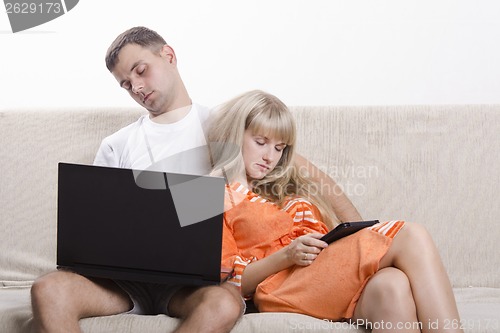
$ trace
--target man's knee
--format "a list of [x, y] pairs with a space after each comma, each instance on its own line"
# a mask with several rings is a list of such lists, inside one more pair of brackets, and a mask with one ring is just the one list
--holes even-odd
[[232, 286], [211, 286], [196, 290], [191, 296], [195, 302], [190, 304], [196, 304], [185, 314], [187, 318], [195, 313], [202, 318], [207, 328], [212, 327], [212, 328], [231, 327], [244, 312], [244, 302], [236, 287]]
[[217, 314], [217, 316], [225, 316], [229, 320], [239, 317], [243, 312], [244, 303], [238, 291], [235, 287], [222, 287], [208, 287], [205, 291], [202, 300], [201, 306], [203, 306], [212, 313]]
[[31, 290], [31, 296], [34, 307], [42, 303], [49, 303], [54, 304], [56, 300], [63, 300], [67, 299], [67, 294], [66, 281], [68, 277], [66, 272], [62, 272], [56, 271], [40, 277], [33, 283]]
[[42, 316], [48, 312], [55, 313], [63, 313], [70, 317], [79, 319], [84, 317], [109, 315], [127, 311], [131, 307], [129, 297], [110, 280], [91, 279], [75, 273], [63, 271], [57, 271], [48, 274], [37, 279], [34, 283], [31, 289], [32, 302], [34, 313]]
[[244, 303], [239, 291], [235, 286], [214, 286], [199, 288], [184, 288], [177, 292], [172, 298], [168, 306], [168, 313], [172, 316], [181, 318], [185, 320], [196, 317], [196, 322], [203, 323], [205, 331], [209, 332], [213, 331], [218, 332], [224, 331], [233, 326], [238, 319], [243, 314], [244, 308]]
[[62, 271], [55, 271], [40, 277], [33, 283], [31, 290], [32, 305], [36, 308], [40, 307], [44, 307], [44, 305], [49, 305], [51, 309], [64, 309], [65, 312], [69, 311], [73, 308], [79, 307], [82, 302], [81, 298], [82, 294], [88, 294], [89, 290], [84, 288], [88, 286], [90, 281], [88, 278], [72, 272]]

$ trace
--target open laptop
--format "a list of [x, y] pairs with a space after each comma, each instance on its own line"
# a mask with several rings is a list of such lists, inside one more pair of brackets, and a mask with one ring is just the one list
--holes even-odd
[[189, 285], [207, 285], [219, 283], [222, 245], [222, 220], [225, 182], [223, 178], [125, 169], [65, 163], [59, 163], [58, 185], [57, 264], [59, 269], [68, 269], [87, 276], [158, 283], [177, 283]]

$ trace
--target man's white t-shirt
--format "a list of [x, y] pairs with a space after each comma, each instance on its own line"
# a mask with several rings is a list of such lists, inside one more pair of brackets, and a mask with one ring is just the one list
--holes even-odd
[[141, 116], [138, 120], [107, 137], [103, 140], [94, 160], [94, 165], [142, 170], [151, 170], [178, 173], [204, 175], [209, 173], [211, 168], [208, 148], [205, 134], [209, 125], [213, 110], [194, 104], [187, 115], [179, 121], [169, 124], [161, 124], [153, 122], [148, 115]]

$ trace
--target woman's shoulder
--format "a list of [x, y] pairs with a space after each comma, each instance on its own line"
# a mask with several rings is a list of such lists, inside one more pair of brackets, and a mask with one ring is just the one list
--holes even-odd
[[310, 208], [314, 207], [314, 205], [308, 200], [300, 196], [296, 195], [292, 196], [290, 196], [286, 198], [284, 202], [283, 209], [286, 210], [291, 209], [289, 208], [294, 207], [298, 206]]
[[272, 225], [281, 221], [287, 221], [292, 218], [288, 213], [282, 210], [282, 207], [271, 201], [260, 196], [243, 185], [231, 183], [233, 184], [226, 186], [226, 191], [224, 205], [225, 223], [232, 228], [236, 222], [237, 223], [252, 220], [258, 221], [259, 226], [261, 222], [266, 225]]
[[316, 217], [320, 216], [319, 211], [316, 206], [306, 199], [302, 197], [298, 196], [293, 196], [286, 199], [282, 209], [293, 217], [294, 222], [302, 222], [306, 221], [312, 223], [317, 223], [319, 222]]
[[261, 197], [252, 191], [246, 186], [240, 183], [235, 181], [230, 184], [226, 185], [225, 195], [224, 206], [226, 212], [240, 205], [242, 202], [263, 203], [267, 202], [267, 200]]

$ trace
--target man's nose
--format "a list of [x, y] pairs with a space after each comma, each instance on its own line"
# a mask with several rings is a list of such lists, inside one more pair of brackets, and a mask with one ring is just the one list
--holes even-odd
[[142, 92], [143, 86], [141, 82], [132, 82], [132, 91], [134, 94], [138, 94]]

